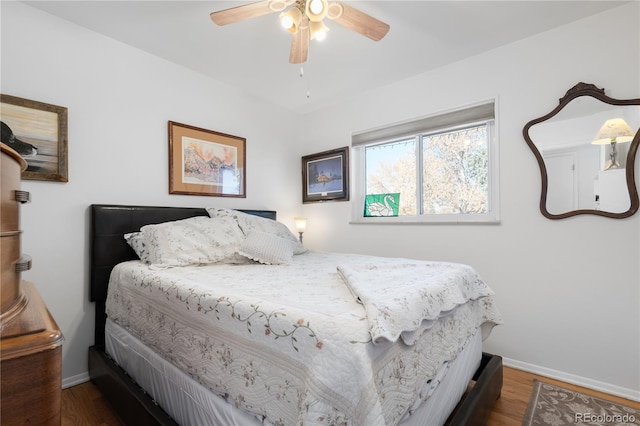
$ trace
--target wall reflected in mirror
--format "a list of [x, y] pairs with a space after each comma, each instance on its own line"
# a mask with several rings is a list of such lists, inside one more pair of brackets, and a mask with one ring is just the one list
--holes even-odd
[[[542, 161], [541, 172], [546, 172], [546, 192], [543, 186], [541, 205], [542, 214], [552, 219], [563, 218], [576, 214], [587, 213], [607, 215], [614, 217], [630, 216], [637, 208], [637, 196], [633, 171], [635, 155], [640, 138], [637, 134], [640, 127], [640, 98], [633, 104], [618, 105], [607, 103], [593, 96], [578, 96], [563, 104], [563, 98], [556, 114], [530, 122], [525, 129], [525, 139], [527, 135], [539, 153], [538, 162]], [[623, 122], [628, 126], [621, 129], [615, 127]]]
[[616, 143], [616, 159], [619, 166], [612, 168], [612, 144], [592, 144], [597, 134], [606, 121], [613, 118], [622, 118], [633, 129], [640, 129], [640, 106], [616, 106], [603, 103], [595, 98], [582, 97], [574, 100], [554, 117], [549, 120], [531, 127], [530, 132], [531, 138], [538, 148], [544, 160], [548, 176], [547, 211], [556, 215], [575, 210], [588, 209], [609, 211], [615, 213], [621, 213], [629, 210], [631, 201], [626, 182], [626, 163], [632, 138], [625, 138], [623, 142]]

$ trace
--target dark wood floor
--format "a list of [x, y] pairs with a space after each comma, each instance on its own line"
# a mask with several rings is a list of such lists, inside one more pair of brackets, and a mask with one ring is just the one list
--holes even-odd
[[[601, 398], [606, 399], [640, 409], [640, 403], [594, 391], [510, 368], [504, 366], [504, 382], [501, 396], [495, 405], [488, 421], [487, 426], [518, 426], [522, 424], [522, 420], [533, 388], [533, 380], [536, 378]], [[93, 383], [88, 382], [63, 390], [62, 395], [62, 426], [69, 426], [83, 425], [90, 426], [117, 426], [121, 425], [116, 416]]]

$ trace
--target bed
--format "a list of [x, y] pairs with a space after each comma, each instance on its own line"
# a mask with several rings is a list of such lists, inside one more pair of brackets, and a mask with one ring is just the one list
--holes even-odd
[[[364, 256], [308, 252], [296, 246], [289, 250], [299, 252], [277, 266], [278, 261], [244, 247], [246, 256], [258, 256], [246, 263], [233, 261], [200, 266], [156, 267], [143, 263], [124, 237], [136, 234], [146, 225], [170, 223], [190, 219], [210, 225], [211, 210], [202, 208], [90, 205], [90, 298], [95, 304], [95, 345], [89, 348], [89, 376], [126, 424], [198, 425], [203, 424], [284, 424], [422, 424], [483, 425], [502, 387], [502, 357], [482, 352], [482, 340], [500, 320], [490, 292], [466, 265], [393, 260]], [[435, 315], [399, 325], [387, 311], [380, 314], [379, 292], [388, 299], [403, 299], [398, 295], [388, 294], [390, 285], [370, 285], [371, 277], [382, 276], [393, 281], [396, 291], [404, 292], [402, 280], [408, 269], [422, 276], [433, 274], [458, 280], [461, 291], [451, 295], [445, 285], [428, 303]], [[248, 215], [277, 223], [274, 210], [242, 210], [238, 215]], [[399, 305], [412, 304], [421, 297], [413, 295]], [[254, 230], [243, 238], [268, 237]], [[331, 297], [324, 301], [324, 286], [332, 288]]]

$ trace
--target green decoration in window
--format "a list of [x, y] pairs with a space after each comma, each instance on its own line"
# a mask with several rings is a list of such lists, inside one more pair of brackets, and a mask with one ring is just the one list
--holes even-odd
[[398, 216], [400, 193], [386, 193], [382, 194], [369, 194], [365, 196], [364, 215], [366, 217], [387, 217]]

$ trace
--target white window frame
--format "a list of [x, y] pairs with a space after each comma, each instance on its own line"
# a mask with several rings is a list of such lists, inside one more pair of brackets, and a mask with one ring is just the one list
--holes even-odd
[[[352, 160], [352, 180], [351, 223], [356, 224], [494, 224], [500, 223], [499, 183], [499, 152], [497, 116], [498, 107], [497, 98], [477, 103], [453, 110], [447, 111], [401, 123], [397, 123], [352, 134], [352, 146], [350, 155]], [[463, 113], [467, 110], [492, 103], [494, 108], [494, 118], [488, 120], [488, 200], [489, 206], [486, 213], [457, 214], [438, 214], [406, 215], [394, 217], [364, 217], [365, 190], [366, 186], [365, 147], [393, 141], [408, 136], [415, 136], [431, 133], [436, 130], [444, 130], [479, 122], [474, 120], [459, 121], [455, 126], [448, 125], [438, 128], [437, 124], [441, 117], [451, 114]], [[411, 130], [411, 134], [401, 133], [407, 129]], [[429, 127], [428, 131], [420, 128], [425, 126]], [[433, 128], [429, 123], [435, 123]]]

